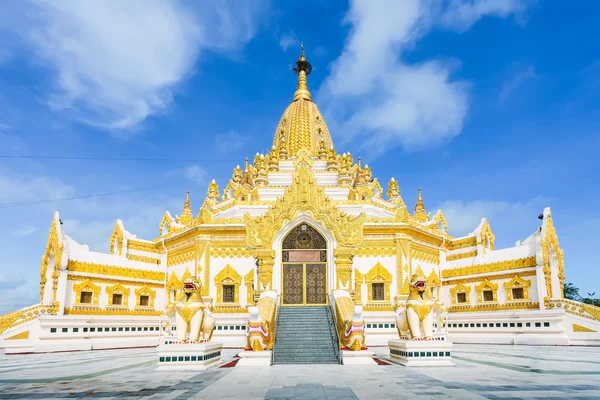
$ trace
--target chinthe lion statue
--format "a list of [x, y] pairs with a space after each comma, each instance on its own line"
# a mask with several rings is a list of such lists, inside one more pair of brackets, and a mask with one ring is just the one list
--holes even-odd
[[201, 294], [201, 284], [194, 278], [188, 278], [183, 281], [182, 292], [176, 300], [174, 305], [169, 309], [169, 314], [176, 310], [175, 319], [178, 343], [190, 343], [207, 342], [211, 340], [215, 324], [211, 311], [212, 306], [204, 304]]
[[399, 303], [400, 311], [396, 318], [396, 325], [401, 339], [424, 340], [433, 340], [433, 325], [434, 315], [433, 310], [435, 305], [431, 298], [427, 289], [427, 282], [426, 278], [414, 274], [410, 283], [410, 293], [404, 309]]
[[344, 290], [334, 290], [333, 294], [335, 301], [335, 305], [337, 320], [338, 334], [341, 341], [340, 345], [343, 350], [358, 351], [367, 349], [365, 342], [365, 330], [362, 306], [354, 305], [350, 294]]
[[277, 302], [277, 292], [269, 290], [262, 292], [256, 306], [248, 307], [249, 317], [247, 336], [247, 344], [245, 349], [248, 351], [257, 351], [272, 350], [274, 341], [274, 324]]

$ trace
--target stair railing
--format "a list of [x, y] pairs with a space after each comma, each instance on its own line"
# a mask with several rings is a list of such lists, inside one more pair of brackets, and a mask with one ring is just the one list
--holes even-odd
[[330, 332], [332, 326], [335, 333], [332, 334], [333, 341], [335, 346], [335, 353], [339, 364], [342, 364], [342, 352], [340, 349], [341, 338], [339, 336], [339, 332], [337, 324], [337, 315], [335, 307], [335, 298], [331, 292], [329, 295], [329, 306], [333, 322], [330, 325]]
[[271, 365], [275, 364], [274, 363], [275, 341], [276, 343], [277, 338], [276, 334], [279, 320], [280, 308], [280, 297], [281, 297], [279, 293], [278, 294], [277, 292], [275, 317], [273, 326], [271, 330], [273, 337], [273, 347], [271, 351]]

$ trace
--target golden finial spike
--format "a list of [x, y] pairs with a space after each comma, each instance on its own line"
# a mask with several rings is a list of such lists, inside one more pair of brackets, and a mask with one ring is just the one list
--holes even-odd
[[421, 188], [418, 188], [418, 197], [417, 202], [414, 209], [415, 216], [419, 216], [426, 217], [426, 211], [422, 197], [422, 195]]
[[191, 216], [192, 214], [191, 206], [190, 201], [189, 194], [189, 190], [187, 190], [186, 193], [186, 199], [184, 203], [184, 206], [181, 213], [182, 217], [185, 216]]
[[304, 53], [304, 46], [302, 42], [301, 47], [301, 54], [294, 68], [294, 72], [298, 75], [298, 82], [297, 89], [294, 95], [293, 102], [302, 99], [312, 101], [312, 98], [307, 85], [307, 75], [311, 73], [312, 67], [310, 63], [306, 59]]

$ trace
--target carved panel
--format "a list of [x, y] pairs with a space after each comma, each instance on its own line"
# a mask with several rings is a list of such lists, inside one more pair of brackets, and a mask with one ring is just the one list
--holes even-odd
[[326, 304], [326, 294], [327, 290], [326, 283], [326, 264], [306, 264], [306, 304]]
[[296, 304], [303, 304], [303, 264], [283, 264], [283, 304], [289, 305]]

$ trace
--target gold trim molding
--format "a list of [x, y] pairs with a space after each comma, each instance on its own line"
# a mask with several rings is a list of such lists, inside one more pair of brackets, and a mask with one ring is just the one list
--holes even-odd
[[448, 278], [459, 277], [469, 275], [489, 273], [503, 271], [525, 268], [536, 267], [536, 259], [535, 255], [530, 257], [517, 259], [497, 262], [450, 269], [442, 270], [442, 278]]
[[67, 268], [68, 271], [77, 272], [90, 273], [113, 276], [121, 276], [131, 278], [152, 280], [159, 281], [164, 281], [165, 276], [163, 272], [155, 271], [151, 271], [115, 266], [69, 260]]

